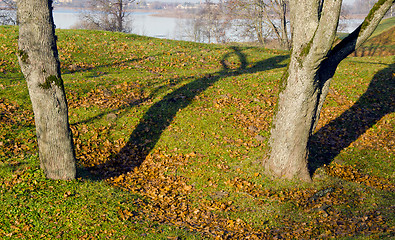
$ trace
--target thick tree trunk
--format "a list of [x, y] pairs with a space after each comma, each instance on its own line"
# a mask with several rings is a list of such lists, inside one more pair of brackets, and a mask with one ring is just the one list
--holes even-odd
[[317, 99], [318, 92], [317, 87], [313, 84], [314, 76], [307, 70], [306, 70], [295, 61], [291, 61], [289, 68], [289, 76], [286, 83], [285, 89], [280, 93], [279, 98], [277, 113], [275, 117], [272, 131], [270, 144], [271, 148], [271, 156], [268, 162], [266, 162], [266, 168], [271, 170], [273, 174], [279, 177], [290, 179], [296, 177], [306, 181], [310, 181], [310, 175], [307, 168], [307, 158], [308, 154], [307, 145], [310, 135]]
[[40, 165], [49, 179], [74, 179], [76, 174], [75, 159], [71, 133], [68, 121], [68, 109], [63, 84], [61, 77], [52, 12], [52, 0], [18, 0], [19, 38], [19, 49], [18, 56], [21, 69], [26, 79], [35, 119], [36, 131], [39, 147]]
[[311, 178], [308, 169], [308, 144], [318, 120], [320, 112], [329, 88], [330, 81], [339, 63], [351, 53], [371, 35], [387, 10], [391, 7], [393, 0], [381, 0], [374, 6], [362, 25], [339, 44], [335, 48], [331, 49], [336, 32], [342, 1], [330, 0], [325, 1], [317, 0], [290, 0], [290, 12], [293, 31], [292, 45], [293, 49], [290, 62], [280, 90], [277, 111], [273, 121], [273, 126], [269, 143], [271, 148], [270, 158], [265, 163], [265, 169], [278, 177], [287, 179], [296, 178], [309, 182]]
[[[313, 126], [317, 117], [317, 104], [321, 93], [319, 81], [317, 74], [320, 65], [330, 48], [334, 38], [337, 25], [326, 21], [331, 19], [337, 22], [340, 11], [341, 1], [338, 1], [327, 7], [334, 11], [330, 16], [322, 17], [317, 10], [319, 7], [319, 1], [315, 0], [305, 1], [299, 1], [290, 1], [291, 17], [293, 24], [293, 49], [287, 75], [284, 79], [283, 85], [279, 95], [277, 112], [275, 117], [270, 140], [271, 154], [270, 158], [266, 163], [266, 169], [271, 171], [275, 175], [279, 177], [290, 179], [294, 177], [307, 181], [311, 180], [307, 165], [308, 149], [307, 147], [309, 139], [313, 130]], [[320, 21], [325, 21], [325, 26], [320, 25]], [[314, 49], [320, 48], [319, 53]], [[325, 35], [325, 39], [321, 36], [319, 34]]]

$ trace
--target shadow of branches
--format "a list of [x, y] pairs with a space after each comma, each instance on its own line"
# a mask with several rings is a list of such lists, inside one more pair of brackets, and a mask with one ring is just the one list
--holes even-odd
[[395, 51], [394, 47], [393, 49], [394, 44], [394, 40], [393, 36], [395, 31], [395, 27], [392, 27], [392, 28], [370, 39], [364, 44], [360, 47], [354, 51], [353, 56], [363, 57], [366, 56], [390, 56], [394, 55]]
[[[220, 80], [230, 76], [236, 76], [248, 73], [260, 72], [277, 68], [286, 67], [281, 62], [288, 58], [288, 55], [284, 55], [272, 57], [259, 62], [252, 66], [248, 67], [247, 58], [238, 47], [230, 47], [233, 51], [223, 56], [221, 63], [223, 67], [222, 70], [215, 73], [205, 75], [187, 84], [182, 86], [165, 96], [158, 102], [152, 105], [144, 115], [131, 134], [128, 141], [124, 147], [108, 161], [102, 165], [95, 167], [101, 178], [106, 178], [116, 176], [130, 171], [141, 164], [149, 153], [155, 146], [161, 135], [171, 123], [177, 112], [185, 108], [194, 101], [195, 97]], [[234, 54], [238, 57], [240, 64], [237, 69], [229, 69], [227, 58]], [[106, 169], [106, 172], [101, 172], [100, 169]]]
[[353, 106], [344, 112], [337, 118], [321, 128], [313, 135], [309, 144], [309, 161], [308, 159], [310, 173], [312, 174], [320, 167], [331, 162], [343, 149], [347, 148], [350, 144], [356, 140], [383, 117], [388, 114], [394, 112], [395, 106], [395, 85], [394, 76], [395, 64], [392, 64], [375, 74], [366, 92], [357, 100]]
[[80, 63], [62, 65], [61, 68], [62, 74], [70, 74], [89, 71], [94, 69], [105, 68], [116, 66], [126, 65], [130, 64], [134, 62], [146, 61], [156, 57], [160, 55], [158, 54], [154, 54], [156, 55], [147, 56], [143, 57], [124, 60], [120, 61], [112, 58], [112, 62], [107, 64], [96, 65], [86, 64], [80, 65]]

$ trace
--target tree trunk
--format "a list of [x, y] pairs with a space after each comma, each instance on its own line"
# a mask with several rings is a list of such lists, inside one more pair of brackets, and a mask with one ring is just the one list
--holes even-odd
[[123, 32], [124, 30], [123, 24], [124, 18], [123, 14], [124, 16], [123, 2], [124, 1], [120, 0], [118, 2], [118, 6], [119, 4], [117, 11], [118, 9], [118, 14], [117, 18], [118, 20], [118, 24], [117, 28], [118, 27], [117, 31], [119, 32]]
[[282, 47], [288, 50], [290, 49], [289, 39], [287, 27], [286, 12], [287, 14], [287, 4], [283, 0], [279, 2], [280, 8], [280, 14], [281, 26], [280, 28], [282, 32], [281, 36], [281, 43]]
[[68, 111], [63, 82], [61, 78], [52, 12], [52, 0], [18, 0], [19, 38], [19, 46], [18, 57], [22, 72], [26, 79], [35, 119], [36, 131], [39, 149], [40, 165], [49, 179], [74, 179], [76, 174], [75, 159], [71, 133], [68, 121]]
[[289, 179], [296, 178], [306, 181], [311, 180], [307, 162], [308, 154], [308, 143], [317, 123], [321, 109], [329, 88], [330, 81], [339, 63], [351, 53], [369, 37], [392, 4], [394, 0], [380, 0], [372, 9], [370, 13], [361, 26], [331, 50], [332, 45], [335, 37], [342, 1], [330, 0], [326, 1], [314, 0], [290, 0], [290, 13], [293, 31], [292, 53], [287, 72], [281, 84], [276, 114], [273, 120], [273, 126], [269, 143], [271, 148], [270, 158], [265, 163], [265, 169], [277, 177]]

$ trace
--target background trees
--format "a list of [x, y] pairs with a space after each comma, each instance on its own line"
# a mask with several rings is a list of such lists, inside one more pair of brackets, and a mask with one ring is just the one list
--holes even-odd
[[72, 135], [69, 127], [68, 116], [68, 109], [60, 69], [52, 11], [52, 0], [20, 0], [17, 2], [19, 26], [18, 58], [21, 69], [25, 77], [27, 84], [35, 118], [36, 132], [39, 147], [40, 165], [48, 178], [55, 179], [72, 179], [76, 177], [75, 156], [72, 140]]
[[189, 38], [194, 41], [199, 42], [205, 42], [209, 43], [214, 42], [221, 43], [228, 42], [229, 38], [229, 33], [231, 26], [231, 17], [227, 10], [226, 5], [222, 2], [215, 4], [209, 0], [206, 0], [197, 11], [193, 13], [193, 18], [189, 20], [184, 28], [184, 31]]
[[244, 40], [253, 42], [257, 42], [263, 45], [269, 42], [277, 41], [276, 47], [285, 49], [289, 49], [290, 45], [290, 37], [288, 15], [288, 1], [284, 0], [232, 0], [216, 3], [206, 0], [197, 11], [194, 9], [190, 11], [192, 18], [184, 27], [184, 31], [190, 40], [200, 42], [215, 42], [219, 43]]
[[288, 30], [289, 26], [287, 24], [288, 1], [284, 0], [229, 0], [227, 3], [231, 13], [236, 23], [236, 25], [242, 29], [241, 34], [244, 30], [244, 35], [251, 33], [256, 37], [259, 43], [264, 44], [265, 40], [270, 37], [277, 40], [280, 46], [285, 49], [289, 49], [290, 44], [289, 43], [290, 36]]
[[15, 2], [11, 0], [3, 0], [0, 4], [0, 25], [13, 25], [17, 24], [16, 9], [16, 2]]
[[89, 10], [82, 12], [80, 18], [80, 22], [77, 27], [80, 28], [101, 30], [117, 32], [131, 32], [132, 28], [131, 21], [128, 11], [131, 5], [135, 0], [90, 0], [87, 5]]
[[277, 112], [274, 118], [270, 141], [271, 153], [270, 157], [265, 163], [265, 168], [276, 176], [289, 179], [294, 177], [308, 181], [311, 179], [307, 160], [309, 142], [319, 118], [320, 112], [329, 89], [329, 85], [339, 63], [363, 43], [364, 43], [373, 32], [385, 14], [392, 5], [395, 0], [380, 0], [372, 8], [362, 24], [346, 38], [332, 48], [336, 34], [341, 8], [342, 1], [296, 0], [290, 0], [290, 14], [293, 34], [292, 51], [290, 62], [286, 74], [283, 79], [280, 89]]

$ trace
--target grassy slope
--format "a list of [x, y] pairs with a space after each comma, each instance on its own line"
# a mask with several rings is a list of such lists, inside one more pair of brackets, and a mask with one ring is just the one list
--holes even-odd
[[[395, 17], [393, 17], [389, 18], [383, 19], [377, 27], [373, 34], [369, 37], [371, 38], [376, 36], [380, 34], [393, 27], [395, 22]], [[348, 34], [346, 33], [339, 32], [338, 35], [339, 38], [341, 39], [345, 38]]]
[[392, 18], [387, 18], [382, 20], [378, 26], [375, 31], [372, 35], [371, 38], [377, 36], [382, 33], [394, 27], [395, 25], [395, 17], [390, 17]]
[[[232, 47], [155, 39], [131, 35], [90, 31], [59, 31], [59, 49], [64, 81], [70, 107], [70, 118], [74, 134], [80, 169], [87, 167], [107, 181], [98, 181], [81, 169], [79, 180], [68, 182], [46, 181], [38, 168], [37, 147], [34, 140], [34, 128], [26, 87], [15, 58], [17, 31], [14, 27], [0, 27], [0, 60], [0, 100], [2, 126], [0, 143], [1, 185], [1, 220], [0, 235], [19, 238], [56, 237], [59, 233], [64, 238], [87, 238], [91, 237], [121, 239], [180, 237], [189, 239], [202, 238], [195, 232], [186, 231], [184, 227], [219, 236], [238, 236], [242, 229], [265, 231], [275, 235], [275, 228], [286, 227], [281, 231], [304, 236], [334, 236], [333, 231], [338, 231], [337, 236], [359, 236], [367, 233], [383, 237], [394, 231], [394, 211], [386, 209], [394, 204], [393, 200], [394, 170], [393, 130], [395, 125], [392, 105], [393, 85], [393, 57], [348, 58], [341, 65], [335, 77], [316, 136], [318, 156], [326, 156], [322, 149], [338, 153], [326, 170], [321, 165], [316, 172], [314, 184], [295, 188], [292, 183], [273, 181], [261, 174], [259, 159], [265, 154], [278, 83], [287, 62], [287, 53], [252, 47]], [[334, 192], [309, 205], [305, 202], [318, 190], [334, 188]], [[325, 204], [331, 205], [328, 211], [315, 211]], [[126, 175], [126, 170], [139, 165], [139, 169]], [[351, 226], [345, 230], [337, 220]], [[112, 184], [130, 191], [126, 192], [110, 186]], [[171, 223], [175, 225], [161, 225], [153, 222]], [[202, 222], [206, 217], [217, 221]], [[372, 225], [366, 230], [362, 222]], [[377, 103], [370, 99], [381, 96]]]
[[391, 56], [395, 55], [395, 42], [394, 38], [395, 34], [395, 26], [391, 28], [386, 30], [379, 34], [371, 38], [366, 42], [359, 48], [357, 50], [354, 54], [354, 56]]

